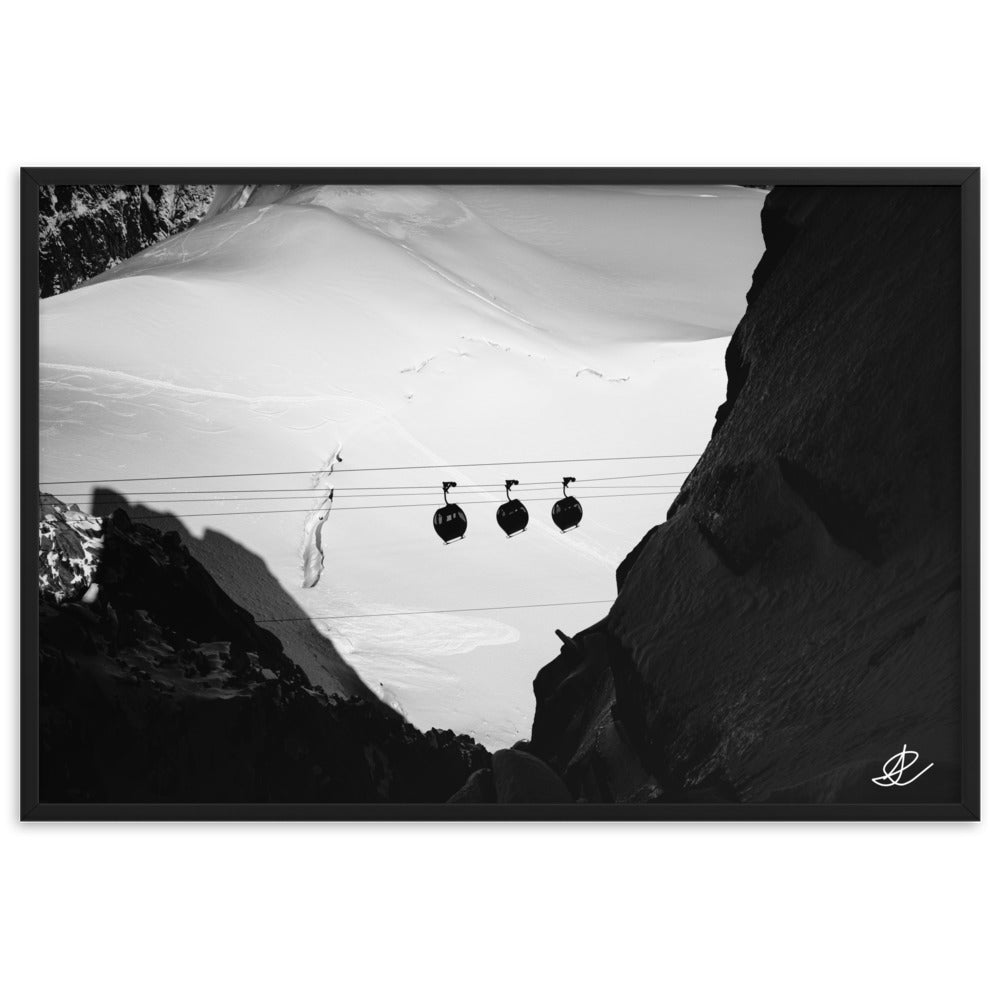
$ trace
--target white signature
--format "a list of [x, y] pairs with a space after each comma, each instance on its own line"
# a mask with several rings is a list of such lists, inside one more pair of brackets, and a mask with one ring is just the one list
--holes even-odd
[[883, 775], [871, 779], [873, 783], [882, 787], [897, 786], [901, 787], [911, 784], [932, 767], [933, 763], [928, 764], [916, 774], [904, 781], [900, 780], [907, 771], [916, 765], [920, 755], [916, 750], [908, 750], [906, 743], [900, 752], [891, 756], [883, 765]]

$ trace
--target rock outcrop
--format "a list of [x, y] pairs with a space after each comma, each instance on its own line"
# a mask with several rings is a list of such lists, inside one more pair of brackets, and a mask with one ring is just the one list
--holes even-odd
[[546, 804], [566, 804], [572, 801], [569, 790], [556, 772], [546, 763], [531, 752], [530, 746], [522, 742], [511, 748], [497, 751], [493, 754], [490, 767], [481, 769], [473, 773], [462, 787], [449, 799], [449, 803]]
[[591, 800], [862, 801], [886, 797], [870, 780], [905, 742], [936, 766], [914, 786], [888, 790], [897, 799], [943, 801], [959, 797], [960, 381], [959, 193], [953, 188], [776, 188], [761, 212], [766, 251], [753, 277], [747, 309], [727, 352], [728, 390], [709, 445], [662, 523], [652, 529], [618, 569], [619, 596], [606, 620], [580, 634], [538, 675], [531, 747], [563, 776], [573, 795]]
[[107, 518], [88, 518], [44, 493], [40, 498], [40, 660], [41, 800], [47, 802], [443, 802], [460, 788], [471, 773], [488, 765], [491, 755], [469, 737], [435, 730], [422, 734], [378, 700], [327, 696], [284, 653], [280, 641], [229, 598], [175, 534], [132, 522], [122, 509]]
[[44, 185], [39, 192], [39, 288], [42, 298], [71, 289], [158, 241], [187, 229], [205, 215], [212, 202], [214, 189], [212, 185], [178, 185], [72, 186]]
[[568, 803], [572, 801], [568, 790], [558, 775], [544, 762], [530, 753], [518, 748], [496, 751], [493, 756], [493, 779], [498, 803]]
[[101, 518], [87, 515], [81, 512], [77, 505], [66, 506], [50, 494], [41, 493], [39, 499], [39, 592], [57, 605], [67, 601], [81, 600], [90, 596], [94, 587], [103, 544], [103, 523]]

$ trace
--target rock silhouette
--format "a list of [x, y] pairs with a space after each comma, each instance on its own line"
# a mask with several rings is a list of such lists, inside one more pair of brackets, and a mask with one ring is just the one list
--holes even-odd
[[[460, 788], [470, 774], [488, 763], [490, 755], [470, 738], [435, 729], [423, 735], [377, 699], [330, 697], [284, 654], [281, 642], [233, 602], [190, 552], [177, 533], [134, 522], [122, 508], [99, 520], [102, 532], [96, 566], [97, 595], [87, 604], [67, 593], [66, 582], [79, 576], [79, 550], [67, 541], [49, 548], [40, 577], [40, 793], [43, 802], [442, 802]], [[79, 530], [93, 550], [95, 518], [78, 518], [51, 496], [43, 498], [41, 529], [45, 536]], [[63, 557], [67, 567], [51, 566]]]
[[870, 188], [776, 188], [761, 211], [766, 251], [754, 274], [746, 311], [727, 352], [728, 391], [710, 443], [661, 524], [653, 527], [618, 569], [619, 596], [606, 620], [585, 631], [537, 676], [532, 749], [551, 763], [577, 797], [603, 801], [884, 801], [885, 792], [869, 780], [904, 742], [936, 765], [921, 781], [892, 793], [913, 801], [959, 798], [960, 382], [959, 192], [945, 187]]

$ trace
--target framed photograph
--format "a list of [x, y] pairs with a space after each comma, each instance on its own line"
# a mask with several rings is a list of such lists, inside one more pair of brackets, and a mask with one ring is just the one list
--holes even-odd
[[21, 811], [23, 819], [858, 820], [979, 819], [979, 171], [975, 169], [27, 169], [22, 172], [22, 630]]

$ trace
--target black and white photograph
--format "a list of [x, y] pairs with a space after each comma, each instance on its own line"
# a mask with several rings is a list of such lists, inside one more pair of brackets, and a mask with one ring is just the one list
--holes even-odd
[[35, 171], [22, 178], [37, 246], [37, 332], [37, 485], [29, 513], [37, 531], [37, 805], [95, 819], [104, 807], [187, 807], [292, 806], [288, 816], [328, 816], [322, 806], [350, 806], [368, 818], [408, 816], [380, 808], [420, 806], [430, 818], [646, 816], [731, 816], [756, 807], [817, 818], [827, 806], [877, 818], [974, 817], [979, 783], [972, 705], [977, 667], [962, 640], [978, 601], [962, 563], [978, 536], [962, 486], [978, 468], [963, 418], [963, 377], [978, 366], [978, 331], [962, 308], [976, 265], [962, 254], [979, 228], [977, 170], [818, 176], [706, 171], [702, 182], [649, 171], [416, 171], [321, 178], [271, 171], [211, 184], [146, 174], [140, 183], [72, 183], [72, 171]]
[[934, 1000], [993, 997], [1000, 867], [994, 797], [998, 767], [997, 609], [1000, 357], [996, 333], [1000, 62], [983, 3], [537, 3], [212, 4], [11, 5], [0, 38], [7, 185], [0, 184], [0, 285], [7, 308], [5, 482], [0, 494], [0, 636], [7, 641], [0, 833], [0, 977], [5, 995], [43, 1000]]

